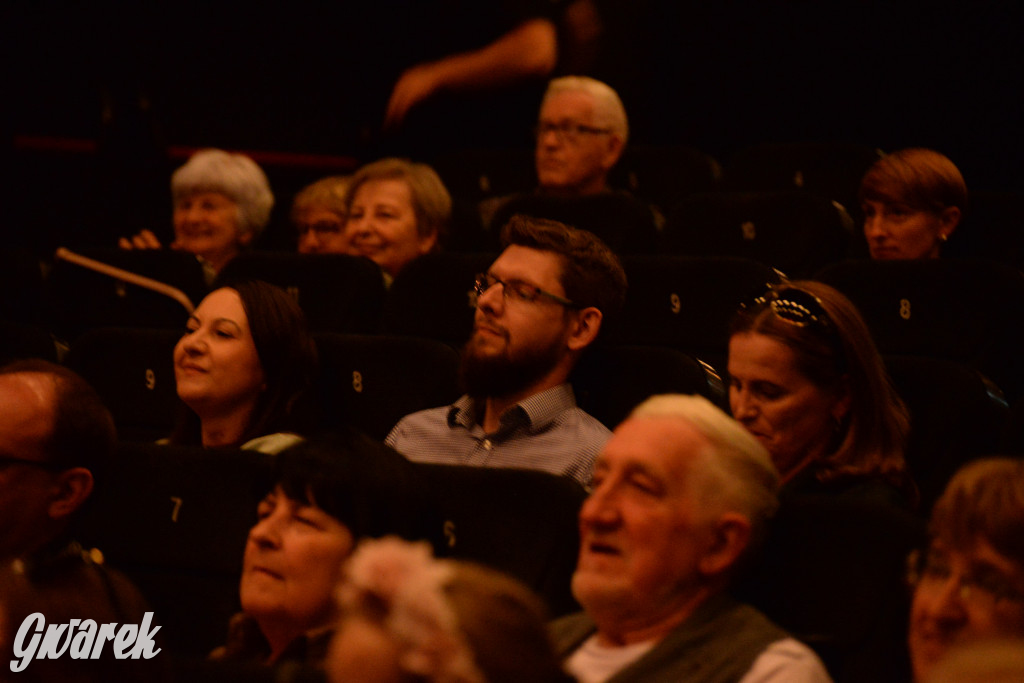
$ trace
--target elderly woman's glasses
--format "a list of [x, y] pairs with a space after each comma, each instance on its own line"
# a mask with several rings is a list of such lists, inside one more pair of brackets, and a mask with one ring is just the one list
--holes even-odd
[[610, 134], [612, 129], [594, 127], [580, 124], [565, 122], [560, 123], [550, 122], [539, 122], [534, 130], [535, 137], [540, 140], [549, 133], [554, 133], [558, 141], [562, 143], [578, 144], [585, 135], [595, 135]]
[[341, 222], [329, 221], [318, 221], [314, 223], [295, 222], [295, 227], [297, 234], [302, 238], [311, 231], [315, 233], [318, 237], [323, 237], [338, 234], [342, 232], [344, 226]]
[[555, 294], [548, 292], [530, 284], [517, 280], [503, 281], [489, 274], [477, 274], [474, 289], [478, 297], [495, 285], [501, 285], [505, 300], [532, 303], [542, 297], [571, 308], [577, 308], [576, 304], [570, 300]]
[[953, 563], [947, 553], [933, 548], [926, 551], [914, 550], [907, 558], [907, 579], [909, 584], [919, 590], [944, 590], [952, 579], [956, 584], [956, 594], [963, 602], [989, 609], [1003, 601], [1024, 604], [1024, 591], [1012, 585], [1011, 581], [992, 567], [982, 566], [965, 571], [955, 571]]
[[769, 288], [766, 292], [747, 303], [741, 304], [741, 310], [747, 310], [752, 312], [765, 307], [769, 308], [775, 316], [786, 322], [799, 327], [818, 327], [824, 330], [833, 330], [834, 326], [821, 301], [814, 295], [803, 290], [792, 288], [779, 289]]

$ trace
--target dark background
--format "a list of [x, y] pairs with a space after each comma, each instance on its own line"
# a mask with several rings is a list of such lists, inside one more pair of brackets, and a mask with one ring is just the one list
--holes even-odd
[[[377, 0], [369, 2], [164, 3], [146, 6], [102, 0], [90, 3], [12, 3], [5, 9], [6, 63], [4, 126], [7, 130], [4, 241], [46, 250], [58, 243], [110, 244], [117, 235], [145, 227], [166, 230], [169, 222], [168, 174], [196, 147], [213, 146], [259, 152], [282, 207], [299, 184], [389, 152], [429, 158], [430, 145], [407, 147], [380, 134], [384, 103], [395, 77], [461, 28], [456, 22], [434, 20], [448, 0]], [[634, 143], [691, 145], [727, 162], [732, 151], [753, 143], [811, 140], [857, 141], [887, 150], [923, 145], [943, 151], [959, 165], [971, 189], [1018, 190], [1022, 187], [1022, 2], [942, 1], [928, 3], [771, 1], [675, 2], [668, 0], [594, 0], [604, 25], [596, 51], [581, 58], [586, 72], [615, 86], [626, 104]], [[529, 145], [529, 119], [497, 105], [478, 115], [501, 143]], [[459, 145], [439, 135], [433, 147]], [[523, 110], [536, 112], [536, 100]]]

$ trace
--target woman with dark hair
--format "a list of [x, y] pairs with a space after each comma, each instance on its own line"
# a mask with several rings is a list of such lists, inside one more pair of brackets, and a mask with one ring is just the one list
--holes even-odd
[[962, 220], [968, 200], [967, 186], [960, 172], [950, 159], [936, 151], [923, 148], [908, 148], [891, 153], [874, 163], [862, 179], [859, 196], [864, 216], [864, 233], [873, 259], [922, 259], [939, 257], [941, 248]]
[[178, 394], [187, 408], [169, 442], [179, 444], [200, 444], [205, 447], [240, 446], [263, 450], [273, 447], [266, 443], [252, 443], [259, 437], [294, 431], [300, 427], [300, 402], [311, 383], [316, 364], [315, 346], [307, 330], [303, 313], [294, 300], [279, 288], [260, 281], [243, 281], [212, 291], [200, 304], [189, 319], [185, 333], [174, 349], [174, 363]]
[[243, 613], [233, 618], [226, 646], [215, 652], [213, 657], [274, 663], [290, 660], [318, 663], [323, 657], [337, 613], [333, 595], [345, 562], [360, 539], [395, 535], [412, 540], [434, 536], [431, 509], [424, 506], [410, 464], [395, 451], [351, 429], [323, 441], [305, 441], [280, 453], [274, 460], [272, 481], [257, 508], [258, 520], [250, 531], [243, 561], [240, 596]]
[[903, 454], [910, 423], [905, 405], [893, 387], [867, 327], [854, 305], [837, 290], [818, 282], [796, 281], [777, 286], [738, 310], [731, 324], [728, 361], [730, 403], [733, 414], [769, 451], [783, 481], [783, 493], [825, 493], [890, 498], [890, 502], [916, 503], [916, 492], [908, 474]]

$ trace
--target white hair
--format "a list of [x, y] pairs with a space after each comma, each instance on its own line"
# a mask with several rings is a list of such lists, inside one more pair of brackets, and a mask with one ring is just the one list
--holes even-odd
[[711, 443], [703, 461], [696, 493], [700, 498], [703, 507], [733, 506], [748, 518], [752, 527], [753, 547], [763, 539], [769, 519], [773, 516], [778, 506], [779, 475], [766, 448], [739, 423], [702, 396], [672, 394], [652, 396], [635, 408], [629, 417], [668, 417], [686, 421]]
[[548, 99], [556, 94], [566, 92], [583, 92], [587, 94], [594, 100], [595, 108], [595, 115], [600, 125], [608, 128], [623, 141], [624, 145], [628, 139], [628, 121], [625, 109], [621, 100], [616, 91], [603, 82], [584, 76], [565, 76], [550, 81], [542, 100], [541, 109]]
[[171, 180], [172, 197], [175, 202], [197, 192], [216, 192], [225, 195], [237, 204], [239, 213], [238, 226], [240, 234], [250, 233], [257, 236], [268, 223], [274, 200], [266, 175], [252, 159], [244, 155], [230, 153], [217, 149], [204, 149], [194, 153], [187, 162], [175, 171]]

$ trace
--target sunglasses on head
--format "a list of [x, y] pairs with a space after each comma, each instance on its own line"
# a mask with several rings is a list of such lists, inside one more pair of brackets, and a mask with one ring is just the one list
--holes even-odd
[[790, 324], [800, 327], [816, 327], [828, 331], [834, 330], [834, 325], [827, 313], [821, 301], [814, 294], [800, 289], [790, 288], [779, 289], [774, 287], [769, 287], [767, 291], [740, 306], [741, 310], [755, 312], [764, 308], [769, 308], [776, 317]]

